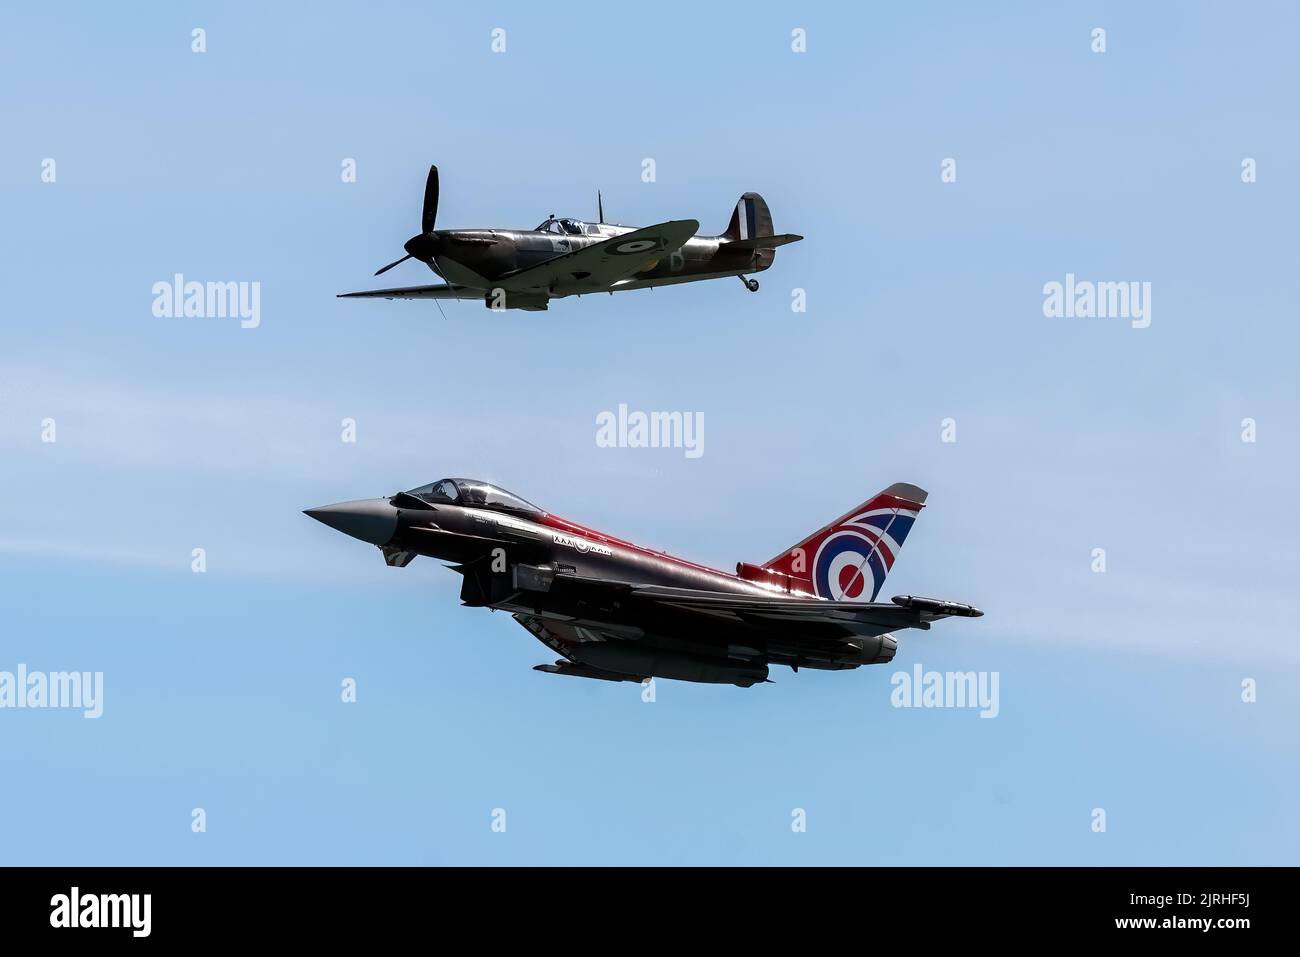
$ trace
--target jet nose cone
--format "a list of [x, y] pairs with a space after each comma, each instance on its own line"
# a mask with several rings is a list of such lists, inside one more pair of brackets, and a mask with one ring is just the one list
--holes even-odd
[[390, 542], [396, 532], [398, 511], [385, 499], [368, 499], [335, 504], [304, 510], [305, 514], [337, 530], [362, 541], [381, 546]]

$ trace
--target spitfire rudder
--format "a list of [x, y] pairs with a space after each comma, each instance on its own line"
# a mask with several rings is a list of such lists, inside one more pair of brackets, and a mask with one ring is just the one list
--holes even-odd
[[736, 205], [727, 228], [723, 234], [726, 238], [734, 240], [746, 240], [774, 234], [773, 223], [769, 208], [761, 196], [754, 192], [746, 192]]

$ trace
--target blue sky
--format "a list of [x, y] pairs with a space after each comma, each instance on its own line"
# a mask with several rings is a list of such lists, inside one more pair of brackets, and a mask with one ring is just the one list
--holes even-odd
[[[1300, 17], [1294, 4], [1115, 4], [797, 8], [790, 5], [496, 5], [481, 10], [321, 3], [298, 9], [242, 4], [6, 10], [0, 40], [5, 321], [0, 330], [0, 669], [103, 671], [105, 713], [0, 710], [0, 864], [451, 863], [1294, 864], [1300, 844], [1296, 625], [1296, 250]], [[423, 559], [404, 569], [301, 515], [301, 508], [408, 488], [448, 474], [485, 477], [569, 518], [714, 566], [765, 560], [892, 481], [914, 481], [932, 494], [885, 589], [978, 603], [988, 615], [902, 635], [895, 664], [840, 673], [773, 671], [774, 684], [747, 690], [659, 681], [653, 704], [636, 687], [556, 678], [529, 670], [554, 656], [505, 616], [457, 606], [458, 577]], [[762, 192], [780, 230], [802, 233], [749, 295], [734, 281], [553, 303], [550, 313], [494, 315], [477, 304], [337, 301], [340, 290], [433, 281], [415, 262], [371, 279], [415, 231], [428, 163], [442, 170], [439, 225], [533, 225], [551, 212], [592, 218], [599, 187], [609, 219], [638, 225], [691, 216], [716, 233], [744, 190]], [[180, 272], [190, 279], [261, 282], [261, 325], [153, 317], [151, 286]], [[999, 672], [1000, 715], [890, 707], [891, 673], [924, 668]], [[1153, 322], [1044, 318], [1042, 286], [1071, 272], [1092, 280], [1151, 282]], [[618, 407], [702, 412], [706, 453], [597, 447], [595, 416]], [[356, 419], [358, 442], [340, 442], [341, 419]], [[807, 29], [807, 53], [790, 52], [793, 28]], [[192, 28], [206, 29], [207, 53], [191, 53]], [[957, 182], [939, 182], [944, 158], [957, 159]], [[194, 547], [206, 549], [208, 572], [190, 572]], [[1258, 182], [1240, 181], [1244, 157], [1257, 160]], [[339, 701], [345, 677], [359, 686], [355, 705]], [[807, 833], [791, 832], [792, 809], [807, 811]], [[1241, 702], [1242, 679], [1256, 679], [1258, 701]], [[506, 53], [489, 50], [494, 27], [506, 29]]]

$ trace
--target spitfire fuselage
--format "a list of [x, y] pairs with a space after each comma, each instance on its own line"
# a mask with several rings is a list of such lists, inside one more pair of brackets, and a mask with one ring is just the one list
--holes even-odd
[[[543, 231], [482, 228], [439, 230], [436, 255], [430, 265], [449, 282], [474, 285], [477, 276], [491, 280], [544, 263], [558, 256], [631, 232], [635, 228], [608, 224], [584, 224], [582, 234], [567, 234]], [[728, 250], [729, 239], [719, 236], [697, 236], [689, 239], [679, 248], [666, 253], [608, 291], [623, 291], [704, 279], [740, 275], [766, 270], [774, 260], [770, 250]], [[593, 291], [559, 285], [552, 292], [553, 298]]]

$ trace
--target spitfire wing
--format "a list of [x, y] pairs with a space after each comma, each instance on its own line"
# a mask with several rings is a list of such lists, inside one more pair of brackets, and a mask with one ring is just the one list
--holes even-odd
[[492, 283], [493, 287], [503, 289], [508, 294], [512, 292], [576, 292], [585, 290], [598, 291], [608, 287], [621, 278], [631, 275], [678, 249], [699, 230], [699, 223], [695, 220], [671, 221], [637, 230], [557, 256], [540, 264], [504, 275]]
[[361, 291], [338, 294], [337, 298], [375, 298], [398, 299], [483, 299], [485, 290], [454, 284], [434, 284], [430, 285]]

